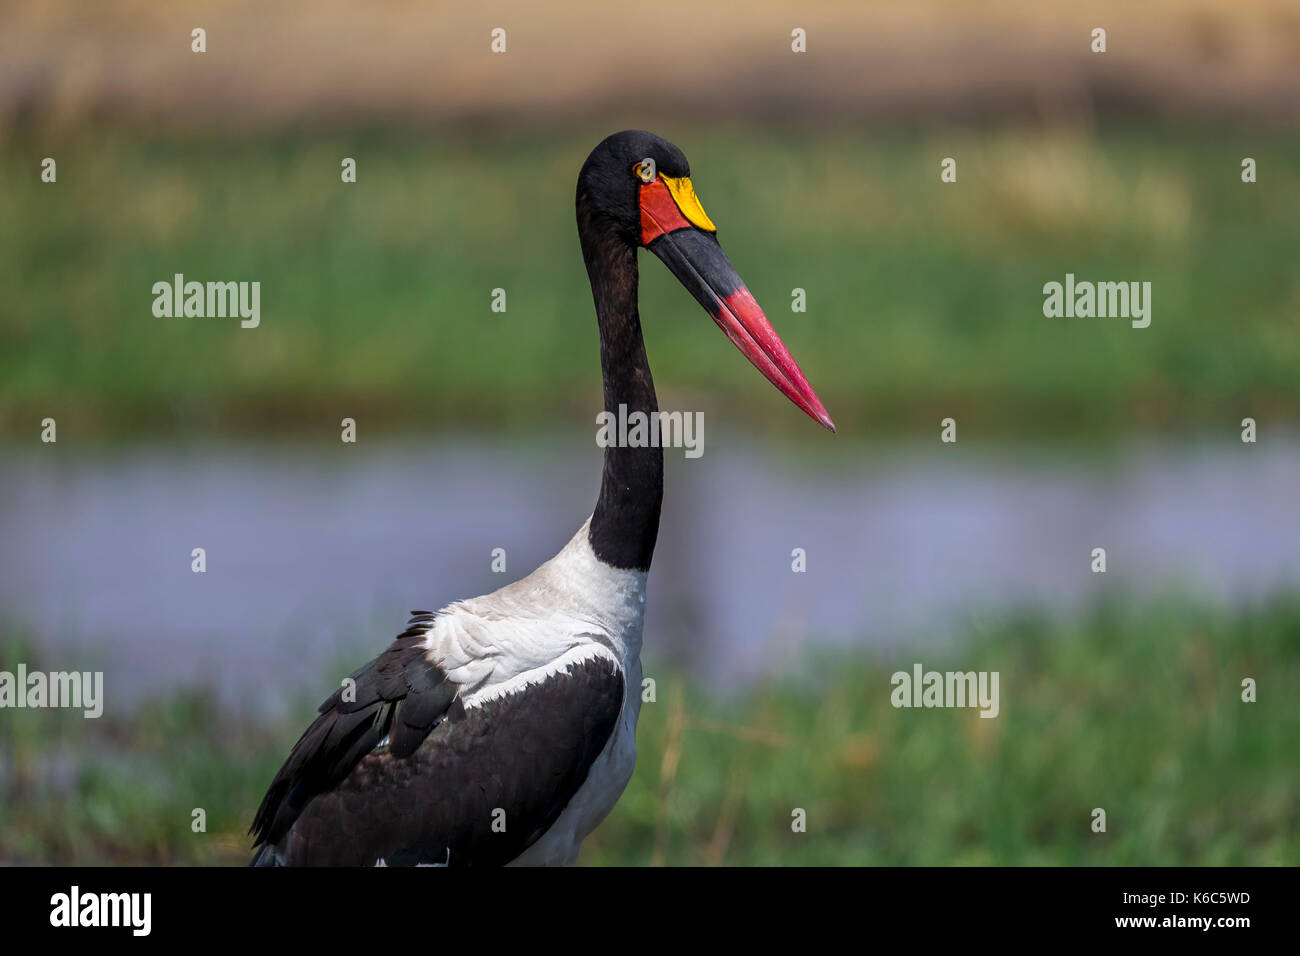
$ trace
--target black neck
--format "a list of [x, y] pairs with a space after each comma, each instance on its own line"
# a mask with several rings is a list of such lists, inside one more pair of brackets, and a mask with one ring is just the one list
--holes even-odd
[[[599, 328], [605, 410], [618, 417], [620, 404], [630, 413], [639, 411], [651, 416], [658, 413], [657, 400], [641, 332], [637, 303], [638, 272], [635, 249], [609, 231], [600, 229], [593, 221], [584, 196], [578, 196], [578, 223], [583, 252], [594, 296]], [[660, 447], [619, 447], [611, 445], [605, 449], [601, 488], [589, 529], [589, 540], [598, 559], [615, 567], [647, 571], [650, 566], [658, 532], [663, 484], [663, 461]]]

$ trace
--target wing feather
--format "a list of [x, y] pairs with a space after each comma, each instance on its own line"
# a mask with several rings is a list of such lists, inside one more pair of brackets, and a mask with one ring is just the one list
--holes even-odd
[[605, 649], [577, 653], [566, 666], [540, 676], [517, 690], [466, 708], [456, 684], [430, 659], [423, 643], [435, 615], [416, 611], [409, 626], [382, 654], [352, 674], [356, 698], [341, 688], [327, 699], [271, 784], [253, 822], [257, 864], [346, 865], [441, 863], [482, 865], [510, 862], [548, 830], [584, 782], [619, 721], [624, 699], [623, 676], [615, 659]]
[[413, 752], [454, 700], [458, 689], [429, 657], [422, 643], [434, 616], [426, 612], [416, 612], [409, 625], [380, 656], [353, 672], [350, 678], [319, 707], [319, 715], [301, 737], [272, 782], [256, 814], [251, 831], [255, 837], [255, 846], [279, 841], [292, 826], [310, 800], [340, 784], [363, 757], [374, 750], [396, 725], [402, 756]]

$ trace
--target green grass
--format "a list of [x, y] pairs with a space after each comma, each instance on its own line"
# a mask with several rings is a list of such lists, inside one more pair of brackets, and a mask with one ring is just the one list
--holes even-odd
[[[47, 414], [60, 420], [60, 436], [136, 434], [143, 430], [335, 429], [341, 416], [365, 417], [370, 432], [418, 424], [584, 421], [600, 401], [595, 327], [571, 209], [576, 169], [604, 129], [547, 137], [310, 134], [272, 141], [142, 139], [94, 132], [52, 145], [16, 137], [0, 145], [0, 433], [30, 438]], [[1234, 428], [1241, 417], [1300, 419], [1300, 272], [1294, 267], [1300, 235], [1300, 133], [1147, 127], [1077, 133], [1010, 127], [995, 131], [766, 133], [749, 128], [665, 129], [691, 156], [696, 184], [724, 245], [842, 427], [887, 431], [955, 415], [982, 434], [1159, 424], [1204, 429]], [[643, 256], [642, 310], [650, 352], [666, 406], [702, 407], [780, 428], [802, 427], [659, 264]], [[1153, 325], [1136, 331], [1122, 320], [1043, 318], [1041, 286], [1069, 271], [1082, 278], [1152, 281]], [[262, 327], [241, 331], [234, 320], [154, 318], [151, 285], [179, 271], [191, 278], [262, 282]], [[1245, 154], [1259, 160], [1259, 183], [1241, 184], [1238, 165]], [[939, 159], [958, 158], [958, 183], [939, 183]], [[40, 158], [58, 159], [58, 183], [39, 183]], [[359, 160], [355, 186], [338, 181], [343, 156]], [[808, 313], [789, 311], [794, 287], [807, 290]], [[507, 290], [508, 312], [489, 311], [492, 289]]]
[[[969, 634], [958, 651], [901, 651], [879, 659], [827, 655], [798, 674], [719, 702], [668, 668], [649, 666], [658, 699], [642, 707], [637, 772], [615, 811], [587, 842], [581, 861], [588, 864], [1264, 864], [1293, 864], [1300, 856], [1300, 777], [1294, 753], [1300, 730], [1300, 598], [1229, 614], [1182, 601], [1100, 606], [1069, 624], [1030, 614]], [[248, 858], [244, 831], [264, 787], [303, 725], [297, 718], [280, 727], [252, 726], [218, 708], [201, 692], [156, 702], [128, 719], [111, 712], [95, 722], [56, 712], [9, 711], [0, 725], [0, 861], [242, 863]], [[888, 675], [917, 661], [932, 669], [986, 669], [1000, 672], [1001, 716], [990, 721], [970, 711], [893, 709]], [[8, 646], [2, 664], [40, 666], [31, 648]], [[1258, 703], [1240, 701], [1243, 677], [1258, 680]], [[1107, 833], [1091, 832], [1091, 812], [1098, 806], [1108, 813]], [[191, 832], [191, 810], [207, 809], [207, 833]], [[807, 833], [791, 832], [791, 812], [806, 810]], [[312, 701], [297, 709], [305, 722]]]

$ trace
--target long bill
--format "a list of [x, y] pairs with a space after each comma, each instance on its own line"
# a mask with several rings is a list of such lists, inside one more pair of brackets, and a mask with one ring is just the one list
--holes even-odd
[[696, 299], [748, 360], [778, 389], [815, 420], [834, 433], [834, 423], [816, 393], [717, 242], [711, 224], [695, 197], [688, 178], [665, 182], [668, 177], [661, 176], [641, 188], [642, 243], [659, 258]]

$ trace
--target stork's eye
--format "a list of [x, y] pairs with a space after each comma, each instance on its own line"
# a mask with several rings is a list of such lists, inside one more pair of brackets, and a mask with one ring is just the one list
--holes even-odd
[[645, 158], [633, 167], [634, 173], [645, 183], [650, 183], [654, 181], [657, 175], [657, 170], [655, 162], [652, 158]]

